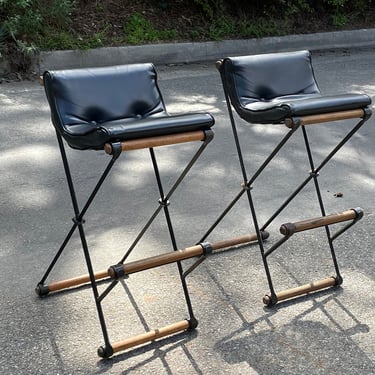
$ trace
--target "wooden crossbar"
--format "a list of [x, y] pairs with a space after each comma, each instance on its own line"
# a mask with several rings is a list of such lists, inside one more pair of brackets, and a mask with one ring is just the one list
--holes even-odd
[[[190, 324], [188, 320], [183, 320], [158, 329], [152, 330], [129, 338], [122, 341], [115, 342], [111, 344], [113, 354], [148, 342], [154, 341], [161, 338], [180, 332], [190, 329]], [[99, 356], [105, 357], [104, 351], [99, 348], [98, 352]]]
[[[300, 286], [282, 291], [276, 293], [276, 302], [278, 302], [298, 296], [320, 290], [331, 287], [337, 285], [337, 281], [335, 277], [331, 277], [312, 282], [311, 283]], [[269, 307], [272, 303], [272, 299], [270, 295], [265, 295], [263, 298], [263, 303]]]
[[[204, 254], [203, 253], [203, 249], [201, 245], [196, 245], [182, 250], [178, 250], [163, 254], [127, 263], [121, 266], [124, 275], [127, 275], [149, 269], [187, 259]], [[111, 267], [108, 271], [108, 273], [112, 278], [116, 278], [114, 268]]]
[[350, 209], [343, 212], [325, 216], [306, 220], [294, 223], [290, 223], [282, 224], [280, 228], [280, 233], [286, 236], [289, 236], [297, 232], [308, 230], [324, 226], [341, 222], [351, 220], [357, 219], [362, 212], [360, 209]]
[[[113, 278], [117, 278], [116, 274], [118, 270], [116, 266], [120, 266], [121, 275], [127, 275], [156, 267], [199, 256], [204, 254], [204, 248], [200, 245], [194, 245], [196, 246], [189, 247], [182, 250], [178, 250], [136, 261], [130, 262], [126, 264], [114, 266], [108, 270], [108, 274]], [[251, 234], [211, 244], [207, 243], [212, 250], [213, 251], [231, 247], [242, 244], [258, 240], [256, 234]], [[268, 238], [268, 233], [264, 231], [263, 239]]]
[[[104, 270], [96, 272], [94, 275], [95, 280], [105, 279], [110, 277], [115, 279], [117, 267], [120, 267], [122, 274], [126, 275], [165, 265], [179, 261], [203, 255], [205, 251], [201, 245], [195, 245], [184, 249], [170, 252], [163, 254], [110, 267], [108, 270]], [[85, 284], [90, 282], [90, 275], [84, 275], [64, 280], [53, 282], [47, 285], [37, 288], [37, 293], [42, 295], [60, 290]], [[233, 247], [237, 245], [243, 244], [255, 241], [257, 240], [257, 234], [250, 234], [211, 244], [207, 243], [208, 245], [213, 251]], [[269, 235], [268, 232], [262, 232], [262, 239], [266, 239]]]
[[[239, 245], [252, 242], [258, 240], [257, 235], [254, 233], [248, 235], [237, 237], [227, 240], [220, 241], [215, 243], [211, 244], [211, 249], [212, 247], [213, 251], [222, 249], [229, 248]], [[261, 232], [262, 240], [268, 239], [267, 238], [269, 237], [269, 233], [267, 232]]]
[[[90, 277], [87, 273], [87, 275], [84, 275], [64, 280], [53, 282], [48, 285], [48, 292], [52, 292], [84, 284], [90, 282]], [[94, 275], [95, 280], [99, 280], [101, 279], [108, 278], [108, 272], [107, 270], [103, 270], [98, 272]]]
[[[298, 117], [299, 122], [301, 126], [328, 122], [332, 122], [342, 120], [356, 118], [360, 118], [364, 117], [365, 113], [364, 109], [354, 109], [356, 110], [351, 110], [335, 112], [321, 114], [305, 116]], [[293, 128], [295, 124], [294, 118], [286, 119], [285, 124], [288, 128]]]

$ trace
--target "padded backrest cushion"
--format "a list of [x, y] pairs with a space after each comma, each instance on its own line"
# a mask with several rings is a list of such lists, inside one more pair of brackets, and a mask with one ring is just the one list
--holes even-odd
[[46, 93], [51, 109], [53, 124], [61, 135], [70, 134], [84, 135], [97, 127], [99, 123], [129, 118], [141, 118], [160, 113], [166, 110], [157, 83], [157, 76], [153, 64], [133, 64], [127, 65], [110, 67], [53, 71], [44, 72], [44, 84]]
[[315, 79], [311, 62], [311, 56], [309, 51], [298, 51], [293, 52], [256, 55], [230, 58], [226, 58], [223, 62], [221, 70], [223, 80], [233, 105], [243, 105], [260, 100], [263, 101], [271, 100], [277, 97], [289, 95], [302, 94], [311, 94], [320, 93]]

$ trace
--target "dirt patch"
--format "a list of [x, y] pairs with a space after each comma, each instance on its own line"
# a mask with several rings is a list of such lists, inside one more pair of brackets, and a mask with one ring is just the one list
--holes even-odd
[[147, 1], [138, 1], [135, 3], [131, 1], [122, 1], [105, 0], [101, 1], [81, 1], [77, 2], [76, 7], [72, 15], [72, 29], [78, 35], [88, 38], [93, 37], [99, 33], [105, 36], [105, 45], [116, 45], [126, 38], [126, 32], [123, 28], [134, 15], [138, 15], [149, 21], [156, 30], [175, 30], [177, 39], [181, 41], [191, 39], [192, 35], [196, 34], [196, 30], [202, 29], [207, 27], [208, 20], [203, 16], [196, 5], [192, 4], [187, 5], [183, 2], [175, 1], [163, 6], [163, 1], [151, 3]]
[[[226, 14], [227, 22], [223, 21], [223, 16], [209, 17], [203, 13], [201, 8], [192, 1], [136, 1], [105, 0], [99, 1], [80, 0], [76, 2], [76, 7], [72, 15], [72, 30], [78, 36], [85, 38], [91, 38], [100, 33], [105, 45], [114, 45], [123, 44], [127, 37], [124, 27], [135, 13], [150, 21], [155, 30], [172, 30], [176, 32], [170, 36], [172, 41], [202, 41], [216, 39], [252, 38], [251, 37], [293, 34], [302, 34], [319, 32], [368, 28], [374, 27], [375, 7], [373, 6], [361, 16], [356, 11], [345, 15], [341, 21], [323, 9], [317, 9], [308, 13], [292, 13], [287, 17], [284, 10], [273, 6], [262, 5], [262, 11], [258, 9], [261, 5], [256, 5], [246, 2], [246, 12], [237, 6], [239, 1], [227, 2], [229, 7]], [[232, 26], [240, 23], [248, 26], [241, 29]]]

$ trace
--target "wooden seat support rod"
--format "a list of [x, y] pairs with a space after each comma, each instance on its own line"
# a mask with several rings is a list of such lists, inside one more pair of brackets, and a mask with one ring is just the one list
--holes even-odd
[[[109, 277], [116, 278], [164, 265], [202, 255], [209, 253], [208, 249], [213, 251], [233, 247], [237, 245], [253, 242], [257, 240], [256, 234], [250, 234], [211, 244], [207, 242], [207, 243], [196, 245], [180, 250], [178, 250], [131, 262], [124, 264], [119, 264], [112, 266], [107, 270], [103, 270], [96, 273], [94, 275], [95, 280], [105, 279]], [[47, 285], [38, 285], [36, 289], [36, 293], [41, 296], [53, 292], [64, 289], [81, 285], [90, 282], [90, 278], [88, 274], [68, 279], [54, 282]], [[262, 232], [262, 239], [266, 239], [269, 235], [268, 232]]]
[[330, 122], [348, 119], [359, 118], [363, 118], [365, 115], [365, 111], [362, 109], [355, 109], [353, 110], [341, 111], [315, 115], [303, 116], [296, 118], [289, 118], [285, 120], [285, 125], [289, 128], [293, 128], [297, 123], [302, 126], [307, 125], [322, 123]]
[[[201, 130], [186, 132], [174, 134], [164, 135], [144, 138], [124, 141], [121, 142], [122, 151], [128, 151], [169, 145], [197, 141], [204, 141], [206, 136], [205, 132]], [[113, 151], [111, 144], [107, 143], [104, 147], [104, 149], [107, 154], [111, 155]]]

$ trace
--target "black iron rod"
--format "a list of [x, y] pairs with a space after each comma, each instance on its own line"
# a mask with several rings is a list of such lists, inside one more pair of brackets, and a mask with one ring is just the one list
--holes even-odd
[[[273, 151], [266, 159], [253, 175], [250, 180], [247, 180], [246, 170], [242, 154], [241, 147], [236, 127], [233, 113], [229, 97], [224, 88], [227, 105], [229, 115], [237, 151], [241, 170], [243, 178], [246, 188], [244, 188], [237, 194], [219, 216], [205, 233], [202, 237], [198, 243], [203, 242], [212, 232], [217, 226], [231, 210], [242, 196], [247, 188], [251, 188], [251, 186], [276, 155], [281, 149], [296, 130], [297, 130], [298, 126], [291, 129], [278, 144]], [[264, 229], [263, 227], [261, 231]]]
[[[163, 207], [166, 220], [170, 237], [174, 251], [178, 250], [176, 239], [168, 207], [169, 203], [168, 198], [164, 196], [163, 187], [159, 169], [154, 150], [150, 147], [150, 153], [159, 191], [160, 194], [161, 204]], [[176, 261], [177, 265], [184, 294], [190, 318], [194, 318], [194, 315], [191, 301], [183, 272], [181, 261]], [[179, 178], [178, 182], [179, 183], [183, 180]]]
[[[171, 188], [167, 195], [165, 197], [161, 197], [168, 201], [172, 195], [194, 164], [208, 144], [212, 140], [208, 136], [207, 140], [205, 139], [203, 143], [197, 151], [191, 160], [185, 168], [182, 173]], [[158, 215], [162, 208], [162, 205], [159, 205], [151, 216], [150, 218], [139, 233], [122, 258], [119, 263], [124, 263], [126, 259], [127, 259], [148, 229], [152, 223]]]
[[[315, 169], [313, 158], [308, 137], [306, 127], [302, 127], [305, 146], [308, 156], [309, 162], [316, 192], [322, 216], [326, 216], [326, 213], [323, 200], [320, 189], [318, 179], [318, 173]], [[327, 238], [331, 253], [331, 255], [336, 273], [337, 277], [341, 279], [338, 263], [333, 244], [333, 240], [331, 238], [330, 229], [328, 225], [326, 225], [325, 228]]]
[[76, 196], [72, 178], [68, 161], [63, 141], [61, 136], [57, 131], [56, 133], [59, 147], [62, 158], [64, 169], [66, 175], [67, 181], [72, 203], [75, 216], [73, 222], [74, 222], [71, 228], [60, 247], [52, 261], [46, 271], [39, 284], [44, 284], [44, 283], [57, 262], [76, 229], [80, 221], [82, 221], [83, 217], [91, 204], [97, 193], [111, 169], [115, 161], [119, 155], [115, 154], [111, 159], [93, 191], [89, 197], [81, 212], [79, 210], [78, 201]]
[[[366, 117], [357, 123], [357, 124], [336, 146], [327, 156], [315, 170], [315, 173], [319, 173], [319, 172], [332, 158], [343, 146], [355, 133], [364, 123], [367, 119]], [[273, 221], [288, 205], [295, 197], [307, 184], [313, 177], [313, 174], [310, 174], [298, 187], [284, 202], [274, 214], [270, 217], [266, 223], [262, 226], [261, 231], [265, 230]]]

